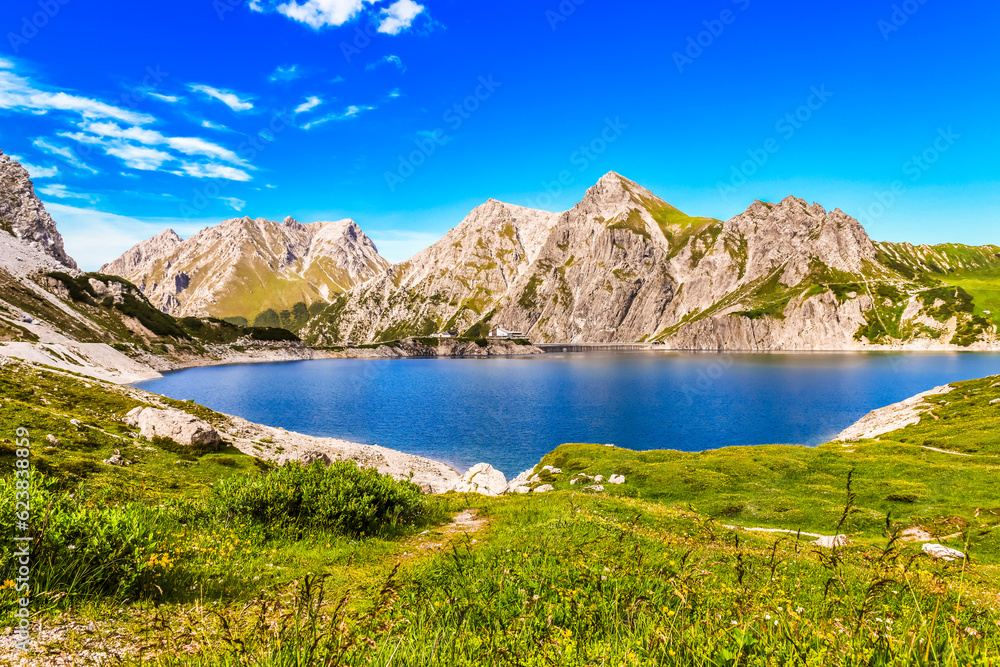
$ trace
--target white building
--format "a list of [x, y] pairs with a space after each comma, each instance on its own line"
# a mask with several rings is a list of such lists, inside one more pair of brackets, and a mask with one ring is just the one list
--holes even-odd
[[523, 332], [507, 330], [499, 326], [495, 326], [490, 331], [489, 336], [490, 338], [513, 339], [524, 339], [528, 336]]

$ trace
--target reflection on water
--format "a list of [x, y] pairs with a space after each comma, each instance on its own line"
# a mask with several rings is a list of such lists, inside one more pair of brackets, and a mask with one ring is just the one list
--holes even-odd
[[217, 410], [294, 431], [389, 447], [451, 463], [460, 470], [486, 460], [510, 476], [535, 464], [546, 453], [564, 442], [599, 442], [639, 450], [665, 448], [693, 451], [736, 445], [776, 443], [818, 444], [826, 441], [872, 409], [896, 402], [938, 385], [1000, 373], [1000, 354], [702, 354], [659, 351], [647, 353], [592, 353], [503, 358], [371, 360], [327, 360], [187, 369], [137, 386], [179, 399], [191, 399]]

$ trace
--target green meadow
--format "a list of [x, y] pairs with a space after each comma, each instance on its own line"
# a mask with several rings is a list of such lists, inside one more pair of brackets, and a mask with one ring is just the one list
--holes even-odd
[[[421, 495], [416, 487], [347, 464], [274, 468], [227, 445], [217, 452], [189, 451], [169, 442], [137, 440], [121, 420], [129, 409], [163, 398], [65, 373], [11, 361], [0, 369], [0, 464], [13, 471], [15, 428], [29, 427], [32, 442], [33, 620], [44, 628], [71, 628], [40, 648], [39, 657], [92, 651], [124, 665], [698, 665], [996, 665], [1000, 651], [1000, 503], [996, 482], [1000, 461], [999, 379], [959, 383], [952, 393], [933, 397], [921, 422], [876, 440], [808, 447], [779, 446], [734, 448], [691, 454], [668, 451], [636, 452], [592, 444], [565, 444], [546, 456], [536, 469], [554, 491], [492, 498], [469, 494]], [[901, 532], [917, 526], [968, 558], [951, 562], [932, 559]], [[0, 613], [8, 626], [16, 603], [12, 557], [4, 552]], [[0, 477], [0, 520], [6, 534], [14, 534], [13, 474]], [[625, 483], [587, 491], [583, 475], [624, 475]], [[808, 533], [849, 536], [850, 544], [832, 549], [815, 546]], [[169, 402], [213, 422], [223, 417], [192, 403]], [[102, 464], [116, 450], [134, 462], [126, 468]]]

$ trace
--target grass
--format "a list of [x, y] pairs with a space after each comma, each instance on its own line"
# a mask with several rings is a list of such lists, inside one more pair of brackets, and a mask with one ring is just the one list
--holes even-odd
[[[375, 498], [399, 499], [414, 508], [408, 485], [336, 468], [271, 471], [232, 449], [195, 457], [197, 465], [177, 467], [175, 454], [137, 448], [119, 419], [144, 399], [128, 390], [19, 363], [0, 367], [0, 432], [26, 422], [38, 449], [40, 433], [51, 432], [63, 441], [56, 451], [35, 451], [51, 468], [39, 500], [63, 522], [38, 562], [37, 617], [98, 620], [145, 649], [125, 655], [125, 664], [162, 665], [700, 665], [993, 665], [1000, 650], [1000, 538], [1000, 508], [994, 488], [1000, 452], [999, 377], [959, 383], [953, 392], [928, 399], [931, 410], [916, 424], [874, 440], [815, 447], [744, 447], [697, 453], [666, 451], [636, 452], [591, 443], [562, 445], [539, 462], [561, 468], [551, 493], [488, 498], [454, 493], [424, 500], [417, 519], [381, 506]], [[919, 544], [900, 540], [900, 530], [917, 524], [971, 556], [967, 562], [945, 563], [922, 556]], [[140, 462], [70, 478], [63, 461], [94, 462], [115, 447]], [[626, 482], [596, 493], [568, 482], [576, 473], [625, 475]], [[818, 548], [797, 531], [849, 535], [851, 545], [833, 550]], [[470, 533], [445, 528], [446, 517], [471, 509], [483, 523]], [[96, 558], [116, 564], [129, 586], [111, 587], [94, 566]], [[71, 633], [52, 650], [73, 650], [94, 638]], [[89, 560], [55, 549], [69, 539], [92, 555]], [[736, 529], [730, 526], [781, 528], [792, 533], [770, 534]], [[178, 403], [205, 419], [222, 418], [198, 405]], [[13, 592], [0, 589], [0, 605], [9, 610]], [[68, 425], [73, 416], [87, 424], [80, 432]], [[9, 442], [0, 456], [9, 465]], [[930, 451], [928, 446], [972, 456]]]

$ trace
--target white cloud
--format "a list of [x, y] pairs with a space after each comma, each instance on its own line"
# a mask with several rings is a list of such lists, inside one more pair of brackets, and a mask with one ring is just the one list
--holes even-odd
[[373, 70], [384, 64], [391, 64], [395, 66], [403, 72], [407, 71], [405, 65], [400, 57], [396, 55], [388, 55], [366, 65], [366, 70]]
[[298, 114], [307, 112], [317, 107], [323, 103], [322, 99], [316, 96], [309, 96], [305, 102], [301, 104], [295, 109], [295, 113]]
[[232, 151], [206, 140], [194, 137], [168, 137], [157, 131], [137, 127], [123, 128], [114, 123], [88, 123], [81, 126], [84, 131], [104, 137], [138, 142], [150, 146], [165, 145], [179, 152], [190, 156], [197, 155], [219, 159], [232, 164], [245, 165], [245, 162]]
[[172, 228], [185, 237], [219, 222], [215, 219], [152, 218], [141, 219], [56, 203], [46, 203], [46, 209], [56, 219], [68, 252], [78, 263], [83, 270], [94, 271], [104, 264], [115, 259], [137, 243], [151, 237], [167, 228]]
[[71, 148], [53, 145], [44, 139], [40, 138], [33, 141], [33, 145], [37, 148], [47, 153], [61, 157], [74, 167], [96, 174], [98, 171], [81, 160]]
[[240, 98], [236, 93], [226, 90], [218, 89], [210, 86], [198, 84], [192, 84], [188, 86], [192, 91], [202, 93], [210, 97], [221, 101], [235, 111], [247, 111], [253, 108], [253, 104], [249, 100], [250, 98], [244, 99]]
[[227, 127], [223, 125], [207, 120], [202, 120], [201, 126], [207, 129], [211, 129], [221, 131], [233, 131]]
[[178, 175], [185, 175], [197, 178], [216, 178], [237, 181], [247, 181], [251, 180], [251, 176], [244, 171], [233, 167], [222, 165], [198, 163], [183, 163], [180, 170], [169, 172]]
[[344, 110], [344, 112], [331, 114], [310, 122], [302, 126], [302, 130], [308, 130], [321, 124], [331, 121], [338, 121], [351, 119], [366, 111], [374, 110], [376, 106], [359, 106], [351, 105]]
[[382, 11], [383, 18], [377, 32], [392, 35], [396, 35], [410, 27], [413, 20], [426, 8], [412, 0], [398, 0]]
[[93, 99], [63, 92], [53, 92], [40, 89], [29, 80], [14, 74], [8, 66], [0, 69], [0, 108], [25, 111], [37, 114], [44, 114], [54, 110], [75, 113], [86, 119], [113, 119], [135, 125], [142, 125], [156, 121], [153, 116], [124, 109]]
[[176, 103], [181, 101], [181, 98], [177, 96], [167, 95], [157, 93], [149, 92], [148, 94], [152, 97], [168, 103]]
[[225, 202], [232, 208], [238, 212], [242, 212], [246, 205], [246, 201], [233, 197], [219, 197], [219, 199]]
[[136, 170], [151, 171], [157, 170], [166, 162], [177, 159], [167, 153], [155, 149], [127, 144], [113, 146], [109, 146], [105, 149], [107, 154], [119, 158], [129, 167]]
[[277, 186], [276, 186], [272, 184], [266, 184], [264, 187], [268, 189], [276, 189]]
[[57, 166], [49, 167], [38, 167], [27, 162], [21, 157], [14, 155], [8, 156], [19, 163], [24, 169], [28, 171], [30, 178], [34, 180], [52, 178], [59, 174], [59, 170]]
[[364, 0], [308, 0], [300, 5], [297, 0], [289, 0], [289, 2], [277, 6], [277, 11], [290, 19], [304, 23], [317, 30], [326, 26], [340, 26], [354, 18], [363, 8]]
[[294, 80], [302, 77], [303, 75], [299, 69], [298, 65], [291, 65], [289, 66], [277, 66], [273, 73], [269, 77], [269, 82], [285, 82]]
[[334, 78], [330, 80], [330, 83], [341, 83], [345, 82], [345, 80], [343, 76], [339, 75]]
[[401, 97], [401, 93], [398, 87], [397, 89], [392, 90], [388, 95], [389, 98], [394, 99]]
[[85, 200], [92, 203], [96, 203], [97, 199], [93, 195], [81, 193], [70, 192], [64, 184], [52, 184], [38, 189], [41, 194], [62, 199], [68, 198]]

